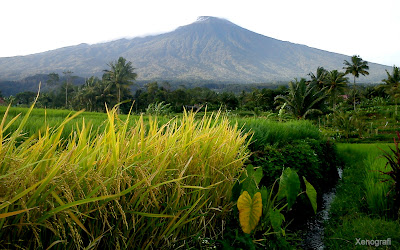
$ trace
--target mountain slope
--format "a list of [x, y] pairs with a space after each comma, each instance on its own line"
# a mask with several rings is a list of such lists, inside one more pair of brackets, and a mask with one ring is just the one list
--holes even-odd
[[[348, 56], [329, 52], [278, 40], [255, 33], [240, 27], [226, 20], [213, 17], [200, 17], [196, 22], [178, 28], [174, 31], [160, 35], [129, 39], [122, 39], [105, 43], [91, 45], [83, 44], [26, 56], [6, 58], [0, 58], [0, 80], [13, 80], [40, 73], [61, 72], [70, 69], [74, 74], [87, 77], [93, 75], [102, 76], [102, 70], [107, 68], [107, 64], [121, 56], [132, 62], [138, 74], [138, 80], [200, 81], [204, 80], [228, 82], [264, 82], [284, 80], [291, 80], [295, 77], [304, 77], [310, 72], [315, 71], [318, 66], [322, 66], [328, 69], [342, 69], [344, 59], [349, 60]], [[361, 80], [368, 81], [379, 81], [385, 77], [386, 66], [370, 63], [370, 77]]]

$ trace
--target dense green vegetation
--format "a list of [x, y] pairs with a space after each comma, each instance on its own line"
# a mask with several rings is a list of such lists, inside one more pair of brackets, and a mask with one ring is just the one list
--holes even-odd
[[[134, 102], [132, 111], [138, 114], [145, 113], [156, 115], [168, 115], [182, 112], [184, 108], [188, 110], [222, 110], [238, 116], [251, 116], [273, 118], [277, 120], [300, 119], [311, 119], [330, 136], [337, 140], [355, 141], [359, 139], [373, 141], [385, 140], [392, 135], [400, 118], [397, 111], [397, 105], [400, 94], [399, 69], [395, 65], [392, 72], [387, 72], [387, 79], [382, 79], [382, 84], [373, 86], [364, 86], [356, 85], [356, 79], [361, 75], [368, 75], [368, 63], [364, 61], [358, 56], [353, 56], [351, 62], [345, 61], [344, 66], [345, 72], [334, 70], [329, 71], [321, 67], [317, 68], [316, 73], [310, 72], [310, 80], [303, 78], [290, 82], [288, 88], [282, 86], [278, 88], [256, 88], [239, 91], [234, 87], [228, 92], [219, 90], [212, 84], [205, 84], [203, 88], [196, 85], [189, 87], [172, 85], [167, 82], [153, 82], [142, 85], [133, 83], [136, 77], [132, 64], [121, 57], [116, 62], [110, 62], [101, 79], [94, 77], [85, 80], [84, 84], [76, 86], [74, 82], [80, 80], [70, 71], [64, 72], [61, 78], [57, 73], [52, 73], [43, 78], [47, 90], [41, 94], [35, 107], [93, 111], [105, 112], [107, 106], [112, 107], [121, 102], [120, 113], [127, 114]], [[16, 95], [5, 98], [6, 103], [10, 103], [14, 106], [29, 106], [37, 94], [33, 92], [21, 92]], [[352, 75], [354, 79], [352, 88], [348, 88], [348, 75]], [[133, 84], [133, 88], [128, 87]]]
[[[289, 167], [297, 172], [300, 178], [305, 177], [315, 188], [319, 197], [328, 185], [333, 186], [337, 178], [337, 172], [333, 172], [339, 163], [335, 146], [325, 140], [317, 127], [313, 125], [311, 121], [299, 120], [280, 122], [265, 118], [247, 117], [232, 117], [229, 113], [224, 115], [229, 121], [209, 120], [213, 126], [223, 123], [235, 127], [244, 129], [241, 134], [251, 133], [252, 137], [247, 136], [248, 140], [243, 142], [250, 151], [246, 157], [246, 163], [242, 161], [242, 172], [247, 164], [263, 170], [257, 187], [262, 191], [264, 186], [269, 192], [273, 192], [274, 181], [280, 177], [284, 168]], [[110, 116], [104, 113], [78, 112], [73, 112], [62, 110], [54, 110], [18, 108], [10, 108], [2, 128], [6, 128], [5, 124], [22, 111], [22, 116], [18, 118], [3, 133], [3, 139], [2, 154], [14, 151], [4, 150], [10, 142], [10, 138], [14, 138], [15, 144], [20, 146], [15, 149], [37, 145], [36, 141], [45, 145], [44, 140], [51, 140], [45, 138], [57, 135], [61, 140], [67, 143], [60, 143], [61, 148], [53, 152], [54, 157], [58, 157], [63, 154], [61, 149], [72, 150], [74, 147], [72, 141], [79, 144], [80, 138], [85, 134], [88, 145], [98, 145], [93, 143], [98, 140], [96, 135], [112, 136], [107, 132], [110, 128]], [[299, 197], [290, 211], [280, 210], [282, 218], [286, 218], [286, 222], [282, 221], [279, 227], [274, 228], [270, 217], [263, 217], [263, 223], [258, 225], [251, 234], [244, 234], [241, 230], [237, 209], [233, 206], [227, 212], [226, 226], [230, 229], [213, 236], [205, 234], [198, 235], [190, 234], [186, 241], [171, 243], [171, 247], [183, 244], [205, 248], [214, 246], [219, 247], [226, 246], [247, 248], [258, 247], [277, 248], [293, 246], [297, 245], [298, 240], [286, 223], [300, 214], [310, 216], [314, 213], [307, 199]], [[348, 182], [354, 185], [345, 189], [359, 194], [345, 194], [346, 199], [357, 197], [352, 203], [348, 201], [340, 202], [341, 196], [339, 191], [337, 203], [347, 205], [341, 208], [334, 204], [332, 210], [332, 218], [342, 218], [344, 217], [335, 211], [339, 210], [353, 215], [351, 208], [361, 207], [361, 211], [366, 214], [376, 214], [381, 217], [387, 214], [387, 209], [392, 206], [390, 200], [382, 196], [389, 187], [381, 185], [379, 177], [376, 173], [368, 170], [373, 169], [384, 170], [384, 159], [377, 161], [374, 155], [367, 156], [363, 155], [356, 159], [348, 160], [358, 155], [351, 148], [347, 148], [343, 145], [340, 145], [338, 154], [343, 156], [345, 162], [346, 162], [343, 185]], [[158, 127], [166, 132], [171, 125], [170, 118], [175, 126], [184, 126], [185, 118], [181, 115], [176, 118], [160, 117], [156, 120], [147, 116], [135, 116], [119, 115], [119, 119], [113, 120], [118, 132], [121, 128], [136, 127], [143, 121], [143, 131], [150, 131]], [[369, 219], [349, 218], [346, 222], [349, 227], [355, 227], [360, 226], [364, 223], [372, 223], [379, 224], [377, 217], [367, 217]], [[378, 238], [382, 235], [392, 234], [390, 230], [397, 230], [397, 224], [389, 219], [381, 225], [389, 227], [384, 230], [380, 230], [381, 234], [376, 230]], [[6, 156], [2, 159], [12, 159], [24, 162], [33, 166], [43, 164], [41, 160], [36, 159], [29, 159], [30, 164], [24, 160], [25, 155], [18, 159], [15, 154], [12, 158]], [[31, 210], [25, 211], [26, 207], [13, 206], [6, 209], [3, 213], [21, 212], [20, 218], [24, 214], [29, 214]], [[50, 129], [50, 133], [46, 132], [46, 126], [57, 128], [67, 115], [72, 115], [71, 121], [62, 125], [62, 129], [54, 130]], [[363, 159], [369, 159], [371, 164], [357, 170], [354, 166]], [[54, 236], [39, 240], [48, 242], [43, 244], [50, 244], [58, 239], [60, 246], [63, 240]], [[82, 235], [84, 244], [90, 244], [85, 237], [86, 231], [78, 225], [77, 231]], [[23, 115], [29, 113], [30, 116], [24, 127], [18, 128], [23, 122]], [[353, 178], [357, 178], [357, 182], [353, 179], [346, 181], [348, 171], [355, 171]], [[366, 149], [360, 148], [365, 152], [374, 152], [378, 156], [379, 150], [373, 150], [374, 145]], [[235, 196], [235, 190], [234, 185], [238, 180], [236, 175], [229, 192]], [[276, 234], [277, 230], [285, 230], [287, 236], [283, 237]], [[76, 220], [81, 220], [86, 216], [80, 215], [82, 211], [74, 209], [70, 211], [79, 211]], [[197, 114], [199, 124], [204, 124], [204, 119], [201, 114]], [[1, 174], [8, 177], [7, 173], [18, 171], [20, 170], [13, 168]], [[24, 235], [28, 235], [33, 232], [28, 226]], [[331, 221], [332, 225], [343, 227], [339, 222]], [[77, 159], [76, 164], [82, 164], [86, 165], [85, 161]], [[33, 242], [22, 242], [22, 246], [26, 244], [38, 244]], [[2, 118], [6, 110], [3, 106], [1, 110]], [[109, 200], [102, 205], [110, 207]], [[20, 171], [26, 173], [22, 163]], [[6, 217], [9, 224], [13, 216]], [[264, 236], [265, 229], [271, 233]], [[198, 149], [198, 153], [205, 155], [202, 150]], [[188, 155], [183, 161], [191, 160]], [[17, 130], [22, 136], [15, 136]], [[358, 177], [362, 175], [368, 176], [364, 179]], [[88, 128], [93, 124], [92, 133]], [[85, 223], [90, 224], [89, 220], [84, 219]], [[393, 236], [393, 245], [397, 236]], [[222, 136], [217, 132], [216, 138]], [[165, 138], [172, 137], [166, 133]], [[359, 144], [353, 146], [359, 149]], [[82, 225], [89, 231], [88, 226]], [[42, 179], [49, 176], [42, 175]], [[275, 197], [276, 193], [273, 193], [271, 197]], [[306, 185], [302, 180], [301, 185]], [[30, 188], [25, 185], [25, 190]], [[79, 199], [76, 194], [74, 199]], [[104, 235], [104, 240], [109, 236]], [[214, 152], [212, 149], [206, 152]], [[56, 193], [59, 197], [62, 193]], [[98, 246], [104, 246], [102, 242]], [[30, 183], [32, 188], [35, 184]], [[331, 237], [341, 237], [336, 235]], [[104, 156], [109, 155], [105, 152]], [[20, 189], [22, 193], [24, 189]], [[115, 223], [111, 221], [107, 223]]]
[[[400, 150], [396, 140], [394, 150], [388, 150], [387, 144], [337, 144], [333, 142], [390, 142], [398, 129], [399, 70], [396, 66], [380, 86], [362, 88], [354, 81], [360, 74], [367, 75], [368, 65], [355, 55], [350, 62], [345, 62], [345, 72], [317, 68], [316, 74], [310, 73], [311, 80], [295, 79], [288, 88], [254, 89], [249, 92], [219, 92], [205, 88], [173, 88], [167, 83], [149, 83], [132, 93], [130, 88], [136, 76], [131, 64], [123, 58], [110, 63], [101, 80], [92, 76], [81, 86], [75, 86], [73, 72], [67, 71], [61, 79], [56, 73], [48, 74], [47, 83], [54, 90], [39, 94], [24, 92], [6, 99], [10, 106], [0, 106], [0, 200], [0, 245], [4, 248], [160, 248], [185, 248], [266, 249], [299, 248], [298, 225], [318, 211], [322, 194], [336, 185], [339, 178], [337, 167], [343, 167], [343, 178], [339, 183], [325, 231], [325, 244], [329, 249], [354, 248], [357, 239], [380, 240], [391, 239], [391, 247], [400, 244], [398, 216], [400, 205]], [[346, 73], [354, 76], [353, 89], [348, 88]], [[33, 101], [37, 107], [27, 108]]]
[[[321, 159], [326, 157], [321, 147], [323, 140], [317, 128], [307, 121], [296, 121], [283, 123], [251, 118], [228, 119], [227, 115], [209, 113], [205, 115], [184, 114], [176, 118], [162, 118], [161, 122], [146, 116], [117, 115], [115, 108], [108, 113], [72, 112], [57, 110], [13, 108], [1, 110], [3, 122], [1, 127], [2, 141], [1, 153], [2, 185], [13, 188], [2, 189], [3, 200], [8, 202], [2, 204], [2, 246], [41, 247], [46, 248], [51, 245], [59, 248], [91, 246], [99, 248], [125, 246], [139, 247], [165, 245], [171, 248], [184, 245], [197, 248], [229, 246], [233, 247], [288, 246], [290, 239], [281, 234], [288, 224], [284, 220], [276, 225], [276, 218], [291, 216], [293, 209], [287, 210], [286, 202], [294, 208], [304, 203], [304, 198], [281, 195], [274, 187], [274, 179], [298, 178], [298, 183], [311, 188], [315, 181], [316, 195], [320, 190], [321, 185], [303, 165], [310, 161], [314, 162], [314, 169], [325, 175]], [[246, 191], [254, 195], [246, 178], [254, 167], [261, 170], [256, 188], [263, 194], [264, 214], [259, 225], [250, 234], [242, 233], [235, 202], [239, 194]], [[291, 167], [294, 171], [286, 177], [281, 176], [284, 167], [278, 160], [273, 164], [261, 164], [261, 157], [252, 154], [249, 149], [264, 154], [273, 148], [277, 151], [284, 147], [287, 155], [302, 155], [295, 143], [290, 149], [283, 144], [294, 140], [309, 148], [308, 155], [318, 155], [310, 160], [305, 157]], [[19, 234], [10, 234], [21, 222], [25, 223]], [[314, 211], [309, 202], [305, 204], [311, 215]], [[67, 123], [61, 118], [70, 115]], [[264, 148], [258, 140], [269, 146]], [[287, 186], [281, 183], [279, 190]], [[275, 175], [268, 174], [273, 168]], [[136, 203], [126, 203], [138, 199]], [[193, 225], [207, 225], [199, 227]]]

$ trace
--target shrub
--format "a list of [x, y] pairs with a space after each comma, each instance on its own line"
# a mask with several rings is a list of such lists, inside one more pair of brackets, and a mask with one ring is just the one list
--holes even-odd
[[250, 159], [255, 166], [262, 166], [264, 175], [262, 182], [263, 185], [268, 186], [272, 185], [275, 179], [279, 177], [282, 169], [289, 167], [299, 172], [299, 175], [305, 176], [315, 187], [317, 191], [321, 193], [334, 185], [338, 179], [337, 167], [340, 165], [334, 144], [320, 140], [309, 139], [305, 140], [298, 140], [281, 147], [268, 145], [264, 147], [264, 150], [255, 152], [250, 158]]

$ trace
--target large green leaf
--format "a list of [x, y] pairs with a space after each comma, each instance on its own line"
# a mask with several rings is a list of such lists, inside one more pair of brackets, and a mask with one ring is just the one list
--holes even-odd
[[297, 173], [289, 168], [286, 168], [282, 173], [280, 180], [279, 186], [278, 197], [281, 199], [285, 197], [286, 197], [288, 205], [288, 209], [290, 209], [294, 203], [299, 192], [300, 188], [300, 181], [298, 176]]
[[249, 235], [253, 229], [254, 230], [258, 223], [262, 214], [262, 202], [261, 193], [259, 192], [256, 193], [252, 199], [247, 191], [244, 191], [240, 196], [238, 200], [237, 205], [239, 212], [239, 219], [243, 232]]
[[[265, 186], [262, 186], [260, 191], [261, 193], [263, 205], [263, 209], [267, 209], [268, 205], [271, 201], [270, 192]], [[264, 210], [267, 211], [269, 210]]]
[[253, 165], [249, 165], [246, 169], [247, 176], [243, 183], [242, 188], [243, 186], [243, 190], [247, 191], [250, 195], [254, 195], [257, 191], [258, 193], [259, 188], [258, 184], [259, 184], [263, 176], [263, 172], [262, 168], [257, 168], [255, 171]]
[[270, 216], [270, 218], [271, 224], [275, 232], [281, 233], [281, 231], [284, 235], [284, 231], [281, 226], [283, 222], [285, 219], [284, 215], [279, 212], [281, 211], [274, 209], [272, 209], [269, 214]]
[[317, 212], [317, 193], [315, 189], [312, 184], [309, 183], [303, 175], [303, 179], [306, 187], [306, 193], [309, 199], [315, 213]]

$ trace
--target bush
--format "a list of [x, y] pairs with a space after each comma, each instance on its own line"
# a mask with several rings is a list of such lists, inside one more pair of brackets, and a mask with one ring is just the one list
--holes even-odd
[[334, 144], [323, 140], [308, 139], [304, 140], [298, 140], [281, 147], [268, 145], [264, 147], [264, 150], [257, 151], [249, 158], [255, 166], [262, 166], [264, 175], [262, 182], [263, 185], [270, 186], [280, 175], [283, 168], [289, 167], [297, 171], [301, 175], [307, 178], [314, 186], [319, 193], [322, 193], [335, 184], [338, 179], [337, 167], [340, 165]]

